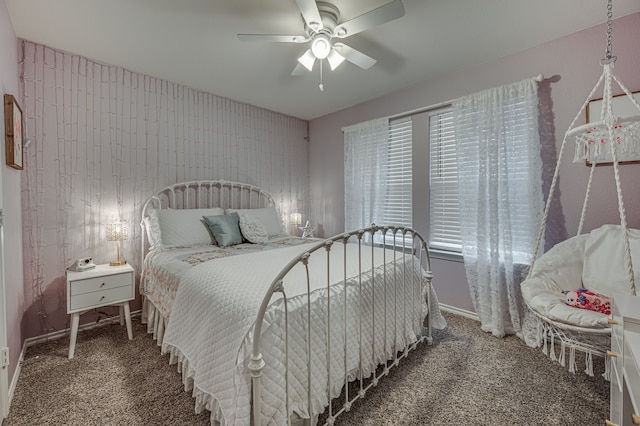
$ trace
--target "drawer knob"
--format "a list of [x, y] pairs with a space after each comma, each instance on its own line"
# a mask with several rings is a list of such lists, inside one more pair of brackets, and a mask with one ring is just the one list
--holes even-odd
[[105, 298], [105, 296], [102, 296], [100, 299], [100, 301], [104, 300]]
[[101, 288], [105, 286], [106, 283], [104, 282], [103, 283], [102, 282], [100, 286]]
[[619, 324], [618, 321], [617, 321], [613, 319], [608, 319], [608, 324], [613, 325], [617, 325]]
[[607, 356], [612, 357], [618, 357], [618, 354], [614, 352], [610, 351], [607, 351]]
[[632, 423], [635, 425], [640, 425], [640, 416], [637, 415], [632, 413], [631, 418], [632, 416]]

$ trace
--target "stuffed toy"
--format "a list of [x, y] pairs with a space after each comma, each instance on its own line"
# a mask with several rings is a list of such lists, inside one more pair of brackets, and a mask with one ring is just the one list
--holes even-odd
[[575, 290], [564, 291], [565, 299], [565, 303], [570, 306], [594, 311], [609, 315], [611, 314], [611, 299], [608, 297], [601, 294], [595, 293], [584, 288], [580, 288]]

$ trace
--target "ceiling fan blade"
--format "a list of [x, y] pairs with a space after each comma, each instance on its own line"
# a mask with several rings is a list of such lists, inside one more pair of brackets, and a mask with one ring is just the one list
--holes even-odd
[[260, 34], [238, 34], [237, 36], [240, 41], [249, 42], [273, 42], [296, 43], [302, 43], [306, 42], [310, 40], [310, 38], [306, 36], [298, 35], [293, 36], [291, 35], [282, 35]]
[[365, 54], [342, 43], [335, 43], [334, 47], [338, 52], [341, 55], [348, 61], [366, 70], [372, 67], [377, 61]]
[[334, 36], [340, 38], [344, 38], [361, 32], [369, 28], [377, 26], [404, 16], [405, 10], [401, 0], [395, 0], [363, 14], [357, 17], [336, 26], [334, 30]]
[[317, 31], [323, 28], [322, 20], [315, 0], [296, 0], [296, 3], [304, 19], [307, 24], [312, 30]]

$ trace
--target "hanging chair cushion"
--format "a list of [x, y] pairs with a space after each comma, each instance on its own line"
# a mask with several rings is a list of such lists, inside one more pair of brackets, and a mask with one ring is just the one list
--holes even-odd
[[589, 235], [583, 234], [557, 244], [550, 250], [538, 259], [534, 265], [534, 269], [530, 277], [521, 283], [522, 295], [529, 308], [542, 317], [556, 323], [572, 325], [585, 328], [608, 328], [606, 316], [597, 312], [572, 307], [565, 304], [564, 291], [582, 287], [582, 278], [584, 247]]
[[[591, 231], [585, 245], [584, 262], [582, 274], [583, 287], [595, 292], [610, 296], [615, 292], [622, 293], [630, 293], [630, 280], [628, 268], [626, 261], [624, 230], [621, 226], [608, 224]], [[640, 277], [640, 231], [636, 229], [629, 229], [629, 240], [632, 257], [635, 280], [637, 284]]]
[[[537, 260], [530, 277], [521, 283], [522, 295], [529, 308], [540, 316], [560, 325], [564, 324], [575, 327], [595, 329], [609, 328], [607, 315], [594, 311], [568, 306], [565, 302], [564, 291], [587, 288], [595, 292], [610, 296], [615, 291], [630, 293], [628, 270], [625, 263], [623, 230], [618, 225], [606, 225], [588, 234], [584, 234], [571, 238], [556, 245]], [[630, 229], [630, 243], [633, 257], [637, 258], [636, 264], [640, 264], [640, 231]], [[640, 279], [640, 275], [636, 275], [636, 280]]]

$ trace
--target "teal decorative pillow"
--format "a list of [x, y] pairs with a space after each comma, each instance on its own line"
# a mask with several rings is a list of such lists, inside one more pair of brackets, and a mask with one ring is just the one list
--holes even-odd
[[208, 227], [218, 244], [222, 248], [233, 245], [243, 243], [243, 239], [239, 225], [239, 215], [236, 213], [232, 213], [228, 215], [203, 216], [203, 218]]

